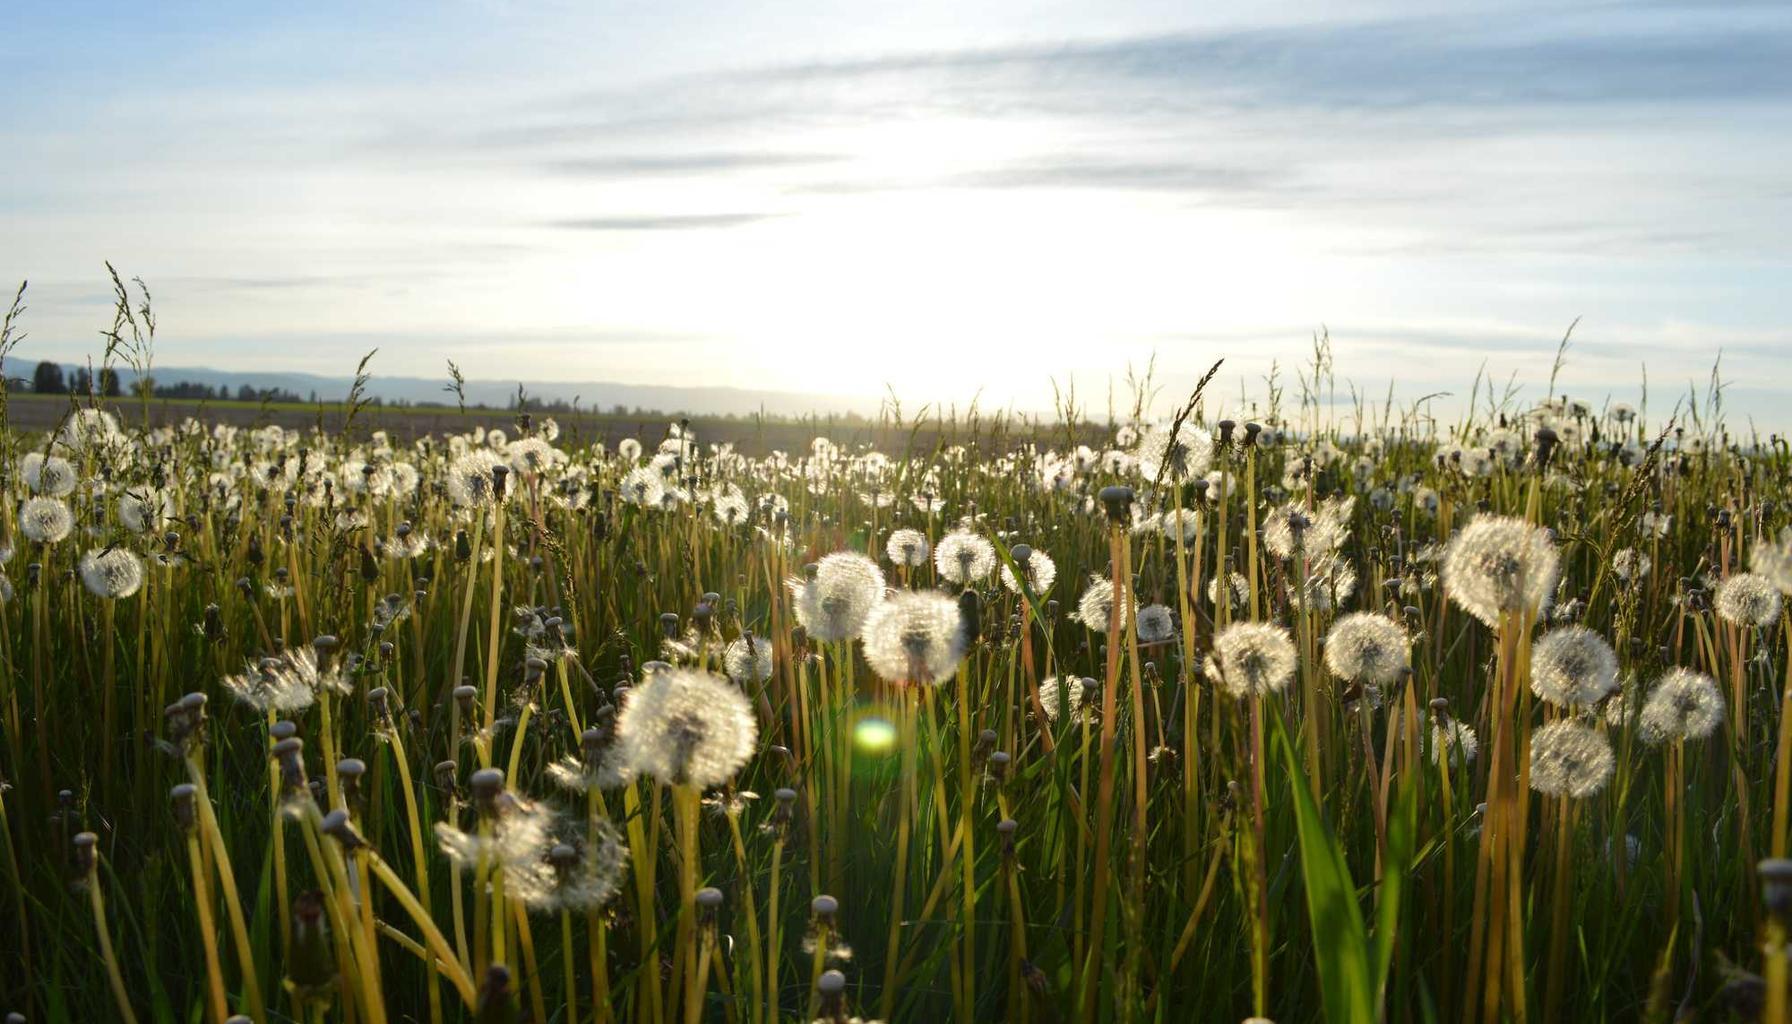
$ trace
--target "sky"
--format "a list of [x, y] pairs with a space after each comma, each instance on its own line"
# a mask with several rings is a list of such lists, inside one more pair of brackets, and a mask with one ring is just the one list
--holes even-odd
[[1291, 391], [1318, 329], [1330, 332], [1339, 392], [1466, 395], [1479, 371], [1540, 398], [1562, 333], [1580, 317], [1557, 389], [1592, 401], [1640, 399], [1662, 413], [1721, 357], [1728, 408], [1767, 427], [1792, 427], [1792, 5], [1782, 3], [1172, 2], [675, 2], [122, 3], [65, 1], [9, 5], [0, 48], [0, 283], [31, 279], [23, 355], [73, 360], [98, 352], [111, 305], [103, 260], [154, 290], [161, 364], [345, 374], [373, 347], [375, 374], [442, 376], [451, 358], [471, 377], [733, 386], [1046, 409], [1056, 383], [1101, 406], [1112, 381], [1154, 359], [1166, 396], [1183, 393], [1218, 358], [1226, 395], [1261, 394], [1273, 366]]

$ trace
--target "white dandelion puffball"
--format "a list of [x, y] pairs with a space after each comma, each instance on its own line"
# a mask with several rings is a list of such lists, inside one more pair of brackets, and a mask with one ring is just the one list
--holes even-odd
[[1092, 576], [1089, 585], [1078, 600], [1076, 618], [1092, 631], [1098, 633], [1106, 633], [1112, 628], [1124, 629], [1128, 619], [1128, 608], [1120, 607], [1117, 616], [1115, 612], [1114, 588], [1111, 580], [1101, 576]]
[[[457, 458], [449, 465], [446, 484], [449, 497], [458, 507], [493, 506], [499, 500], [494, 470], [501, 466], [509, 469], [503, 458], [489, 448], [473, 449]], [[509, 496], [511, 489], [507, 485], [504, 498]]]
[[1433, 762], [1437, 764], [1467, 764], [1473, 761], [1478, 751], [1478, 736], [1472, 727], [1458, 720], [1450, 719], [1434, 723], [1430, 734]]
[[[1054, 560], [1044, 552], [1035, 549], [1029, 554], [1024, 567], [1027, 586], [1035, 596], [1042, 596], [1048, 592], [1055, 581], [1057, 569]], [[1022, 593], [1022, 589], [1014, 574], [1007, 565], [1003, 564], [1000, 568], [1000, 575], [1003, 585], [1010, 591], [1018, 595]]]
[[1628, 583], [1640, 581], [1648, 576], [1652, 566], [1650, 558], [1642, 552], [1634, 548], [1623, 548], [1612, 556], [1612, 572], [1621, 582]]
[[1386, 687], [1397, 681], [1410, 666], [1410, 640], [1404, 629], [1391, 618], [1380, 614], [1361, 612], [1343, 616], [1336, 621], [1326, 635], [1324, 656], [1327, 669], [1338, 679], [1379, 687]]
[[1174, 620], [1170, 609], [1162, 604], [1152, 604], [1140, 608], [1137, 615], [1136, 627], [1138, 642], [1145, 644], [1161, 643], [1173, 639], [1175, 635]]
[[1569, 626], [1549, 631], [1533, 645], [1530, 688], [1539, 698], [1562, 707], [1590, 706], [1603, 699], [1617, 688], [1618, 660], [1610, 644], [1596, 632], [1581, 626]]
[[863, 649], [867, 663], [886, 682], [937, 684], [951, 677], [965, 653], [965, 636], [959, 602], [939, 592], [900, 592], [879, 603], [868, 616], [863, 633]]
[[1502, 612], [1525, 610], [1535, 613], [1546, 607], [1554, 591], [1559, 571], [1558, 554], [1547, 532], [1520, 519], [1485, 515], [1475, 518], [1450, 541], [1444, 557], [1443, 581], [1450, 600], [1488, 626], [1497, 628]]
[[817, 565], [814, 580], [792, 580], [796, 617], [812, 639], [823, 642], [839, 642], [859, 636], [872, 609], [884, 598], [885, 582], [881, 569], [867, 557], [849, 552], [837, 552], [823, 557]]
[[1047, 719], [1054, 722], [1062, 715], [1068, 714], [1075, 720], [1081, 720], [1084, 705], [1093, 687], [1093, 680], [1074, 677], [1062, 677], [1052, 676], [1042, 681], [1039, 686], [1038, 697]]
[[1782, 594], [1792, 594], [1792, 527], [1784, 527], [1780, 532], [1776, 541], [1770, 543], [1764, 540], [1757, 544], [1751, 554], [1750, 564], [1754, 572], [1764, 577]]
[[1281, 626], [1258, 622], [1242, 622], [1228, 625], [1214, 637], [1212, 653], [1206, 664], [1206, 672], [1232, 697], [1264, 696], [1282, 691], [1291, 681], [1297, 666], [1297, 654], [1289, 632]]
[[1202, 476], [1208, 471], [1212, 460], [1213, 442], [1205, 429], [1193, 424], [1183, 423], [1173, 435], [1169, 426], [1154, 427], [1140, 439], [1136, 454], [1139, 470], [1146, 479], [1178, 482]]
[[1638, 716], [1639, 731], [1644, 741], [1652, 744], [1709, 737], [1723, 721], [1725, 703], [1716, 682], [1711, 676], [1684, 668], [1673, 668], [1662, 676], [1650, 693]]
[[65, 496], [75, 489], [79, 481], [77, 472], [69, 461], [59, 456], [51, 455], [47, 456], [39, 452], [32, 452], [23, 456], [20, 463], [21, 474], [29, 489], [35, 494], [51, 497]]
[[773, 656], [772, 643], [767, 639], [749, 634], [730, 642], [723, 652], [723, 665], [728, 676], [738, 683], [753, 682], [763, 682], [771, 677], [773, 670]]
[[1732, 624], [1755, 627], [1766, 627], [1777, 621], [1781, 612], [1782, 601], [1780, 593], [1765, 575], [1745, 572], [1735, 574], [1722, 581], [1715, 593], [1714, 607], [1719, 617]]
[[1179, 537], [1185, 544], [1194, 540], [1202, 525], [1201, 513], [1192, 510], [1179, 508], [1165, 511], [1158, 522], [1158, 528], [1165, 538], [1174, 541]]
[[958, 530], [948, 534], [940, 540], [934, 554], [935, 565], [941, 576], [953, 583], [968, 584], [984, 579], [994, 570], [996, 560], [993, 545], [984, 537], [966, 530]]
[[619, 492], [626, 503], [646, 508], [654, 508], [659, 507], [666, 492], [664, 477], [652, 467], [642, 466], [630, 471], [620, 483]]
[[18, 515], [18, 529], [26, 539], [38, 544], [55, 544], [67, 538], [72, 531], [74, 524], [73, 516], [67, 505], [57, 498], [39, 496], [28, 499], [22, 503]]
[[911, 528], [901, 528], [892, 532], [886, 543], [886, 553], [891, 562], [899, 566], [916, 567], [926, 565], [931, 551], [931, 547], [925, 535], [919, 531]]
[[1583, 799], [1593, 796], [1604, 788], [1613, 774], [1615, 761], [1611, 747], [1606, 738], [1594, 729], [1571, 721], [1559, 721], [1540, 727], [1531, 737], [1529, 782], [1532, 789], [1549, 796]]
[[648, 775], [664, 783], [704, 789], [729, 781], [752, 755], [758, 733], [757, 722], [745, 693], [724, 678], [697, 670], [666, 668], [650, 673], [639, 686], [632, 688], [616, 720], [615, 757], [625, 777]]
[[114, 599], [130, 597], [138, 591], [143, 581], [142, 563], [135, 554], [125, 549], [115, 547], [108, 549], [95, 549], [84, 555], [79, 564], [79, 571], [83, 582], [89, 591], [102, 598]]

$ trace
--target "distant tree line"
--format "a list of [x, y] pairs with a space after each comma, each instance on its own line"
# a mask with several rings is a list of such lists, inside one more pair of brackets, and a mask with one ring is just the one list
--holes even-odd
[[[278, 388], [257, 389], [245, 383], [233, 391], [226, 385], [211, 386], [200, 382], [185, 381], [163, 384], [151, 378], [144, 378], [132, 383], [132, 394], [141, 398], [146, 387], [151, 397], [195, 401], [221, 401], [295, 403], [306, 401], [303, 397], [289, 390]], [[76, 367], [72, 373], [65, 375], [62, 365], [51, 361], [37, 363], [32, 382], [34, 392], [42, 394], [96, 394], [102, 397], [122, 397], [123, 391], [118, 373], [112, 367], [102, 367], [96, 375], [86, 367]]]

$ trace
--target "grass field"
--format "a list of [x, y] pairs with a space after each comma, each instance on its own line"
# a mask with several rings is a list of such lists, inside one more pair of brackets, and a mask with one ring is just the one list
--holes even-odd
[[1215, 1021], [1786, 1020], [1787, 806], [1792, 794], [1792, 639], [1780, 607], [1792, 584], [1792, 451], [1780, 440], [1726, 437], [1716, 410], [1660, 424], [1624, 407], [1505, 403], [1454, 425], [1307, 402], [1236, 423], [1199, 388], [1172, 420], [920, 420], [831, 436], [816, 423], [639, 425], [606, 418], [473, 423], [452, 411], [326, 410], [228, 405], [85, 408], [14, 394], [4, 448], [0, 839], [0, 1007], [31, 1021], [775, 1021]]

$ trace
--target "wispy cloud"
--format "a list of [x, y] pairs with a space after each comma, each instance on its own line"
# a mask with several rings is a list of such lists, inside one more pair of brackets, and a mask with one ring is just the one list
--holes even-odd
[[780, 215], [768, 213], [712, 213], [707, 214], [649, 215], [631, 215], [562, 219], [549, 222], [550, 227], [579, 231], [607, 232], [681, 231], [740, 227], [773, 218]]

